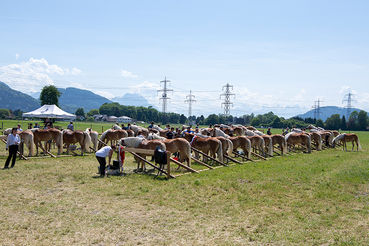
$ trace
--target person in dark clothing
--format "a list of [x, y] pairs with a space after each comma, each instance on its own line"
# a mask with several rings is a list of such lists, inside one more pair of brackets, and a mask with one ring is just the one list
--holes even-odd
[[267, 135], [272, 135], [271, 128], [268, 128], [267, 133]]
[[172, 127], [167, 133], [166, 135], [167, 139], [173, 139], [174, 137], [175, 131], [174, 133], [174, 128]]
[[12, 133], [8, 135], [7, 140], [6, 149], [9, 150], [9, 155], [5, 163], [5, 165], [3, 169], [8, 169], [9, 167], [10, 160], [12, 159], [12, 163], [11, 168], [13, 168], [15, 164], [17, 152], [18, 150], [18, 145], [21, 143], [19, 135], [17, 133], [18, 128], [12, 128]]

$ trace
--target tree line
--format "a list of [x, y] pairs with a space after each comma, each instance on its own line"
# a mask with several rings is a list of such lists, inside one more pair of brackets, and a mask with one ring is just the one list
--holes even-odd
[[[296, 127], [303, 128], [311, 124], [328, 129], [335, 130], [367, 130], [369, 121], [367, 112], [362, 110], [359, 112], [355, 111], [351, 113], [348, 120], [343, 116], [336, 114], [332, 115], [324, 122], [320, 119], [293, 117], [289, 119], [277, 116], [272, 112], [257, 115], [251, 114], [247, 114], [239, 117], [211, 114], [207, 117], [202, 116], [191, 116], [187, 118], [184, 114], [172, 113], [163, 113], [159, 111], [151, 106], [147, 107], [128, 106], [117, 103], [105, 103], [98, 109], [93, 109], [86, 113], [83, 108], [78, 108], [75, 113], [79, 119], [90, 121], [94, 120], [93, 115], [99, 114], [118, 117], [123, 116], [127, 116], [140, 121], [149, 122], [153, 121], [158, 123], [165, 124], [169, 123], [176, 124], [198, 124], [202, 125], [225, 124], [233, 124], [252, 125], [257, 127], [290, 128]], [[55, 86], [45, 86], [41, 92], [40, 97], [41, 105], [48, 104], [54, 104], [58, 105], [58, 100], [60, 93]], [[0, 109], [0, 118], [21, 118], [23, 112], [20, 110], [11, 111], [7, 109]]]

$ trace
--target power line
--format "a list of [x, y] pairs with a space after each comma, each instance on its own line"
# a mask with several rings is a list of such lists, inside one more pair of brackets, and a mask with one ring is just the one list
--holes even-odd
[[186, 103], [190, 104], [189, 105], [188, 113], [188, 117], [191, 117], [192, 115], [192, 103], [197, 101], [194, 99], [195, 97], [192, 93], [192, 92], [190, 89], [190, 94], [186, 96], [185, 104]]
[[223, 87], [223, 91], [225, 88], [225, 92], [220, 95], [220, 99], [222, 99], [223, 96], [224, 98], [224, 103], [223, 101], [222, 105], [224, 108], [224, 114], [225, 116], [229, 116], [230, 114], [230, 107], [234, 105], [233, 104], [230, 100], [232, 95], [233, 96], [235, 97], [235, 94], [230, 91], [233, 90], [233, 86], [228, 83], [224, 86]]
[[162, 102], [162, 112], [165, 113], [167, 112], [167, 102], [170, 98], [168, 96], [168, 92], [173, 91], [172, 89], [168, 89], [168, 85], [170, 81], [166, 79], [166, 76], [165, 78], [162, 82], [161, 80], [160, 83], [163, 83], [163, 89], [157, 90], [157, 92], [163, 92], [161, 97], [160, 99]]
[[352, 102], [356, 101], [357, 100], [353, 99], [354, 95], [351, 91], [350, 92], [344, 95], [344, 100], [343, 98], [342, 103], [347, 102], [346, 107], [345, 105], [346, 111], [346, 119], [350, 119], [348, 118], [350, 117], [353, 106], [352, 107]]

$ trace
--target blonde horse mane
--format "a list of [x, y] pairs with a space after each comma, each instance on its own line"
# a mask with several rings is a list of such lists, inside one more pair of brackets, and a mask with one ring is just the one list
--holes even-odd
[[146, 138], [149, 140], [155, 140], [156, 139], [161, 140], [165, 140], [166, 138], [160, 136], [154, 133], [149, 133], [148, 137]]
[[118, 142], [122, 145], [126, 145], [124, 146], [136, 148], [146, 139], [139, 137], [125, 137], [127, 138], [123, 138]]

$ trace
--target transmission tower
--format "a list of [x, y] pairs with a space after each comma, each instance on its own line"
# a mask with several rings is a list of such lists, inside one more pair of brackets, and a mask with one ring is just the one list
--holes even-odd
[[158, 92], [163, 92], [161, 97], [160, 99], [162, 102], [162, 112], [165, 113], [167, 112], [167, 102], [170, 98], [168, 96], [168, 92], [174, 91], [172, 89], [168, 89], [168, 85], [170, 81], [166, 79], [166, 76], [165, 78], [162, 82], [161, 80], [160, 83], [163, 83], [163, 89], [158, 90]]
[[318, 100], [314, 102], [314, 107], [313, 105], [314, 113], [314, 120], [320, 119], [320, 112], [321, 114], [320, 107], [320, 103], [322, 102], [319, 98]]
[[344, 98], [342, 102], [343, 103], [347, 103], [345, 107], [346, 109], [346, 119], [348, 120], [351, 114], [352, 109], [353, 105], [352, 107], [352, 102], [356, 101], [353, 98], [354, 96], [355, 95], [350, 92], [346, 94], [345, 94]]
[[224, 98], [224, 103], [223, 101], [222, 105], [224, 108], [224, 114], [225, 116], [229, 116], [230, 114], [230, 107], [234, 104], [230, 101], [231, 97], [232, 96], [236, 97], [234, 93], [231, 93], [231, 90], [233, 90], [233, 86], [228, 83], [223, 87], [224, 94], [223, 92], [220, 96], [221, 100], [223, 96]]
[[190, 89], [190, 94], [186, 96], [185, 104], [186, 103], [190, 104], [189, 105], [188, 113], [188, 117], [191, 117], [192, 115], [192, 103], [197, 101], [194, 99], [195, 97], [192, 93], [192, 92]]

